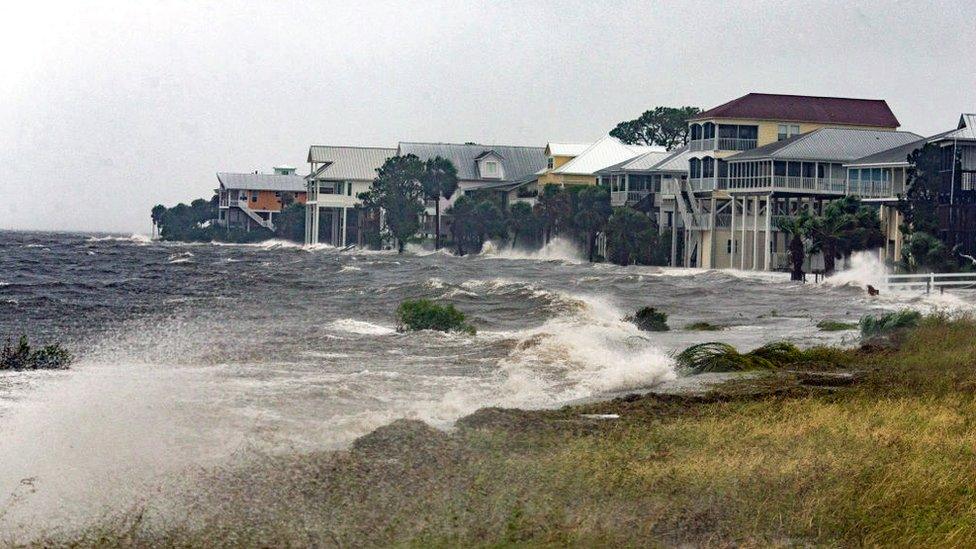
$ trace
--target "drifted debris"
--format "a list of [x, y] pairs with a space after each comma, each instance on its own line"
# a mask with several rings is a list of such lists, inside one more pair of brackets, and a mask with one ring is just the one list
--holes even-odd
[[858, 376], [853, 373], [847, 372], [798, 372], [796, 375], [798, 383], [802, 385], [828, 387], [847, 386], [855, 384], [858, 380]]

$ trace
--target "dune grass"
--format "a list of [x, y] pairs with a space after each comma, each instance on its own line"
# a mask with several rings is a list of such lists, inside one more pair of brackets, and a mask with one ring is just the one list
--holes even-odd
[[[40, 537], [40, 545], [113, 546], [285, 545], [362, 546], [670, 546], [976, 546], [976, 368], [976, 321], [928, 318], [898, 336], [895, 347], [801, 351], [803, 362], [814, 359], [860, 373], [857, 383], [844, 387], [813, 387], [799, 383], [792, 371], [774, 370], [755, 379], [733, 383], [701, 397], [650, 396], [630, 398], [547, 411], [485, 410], [461, 420], [450, 434], [432, 430], [416, 422], [402, 422], [365, 439], [348, 452], [266, 457], [247, 467], [214, 471], [185, 508], [200, 515], [199, 526], [152, 523], [141, 510], [66, 538]], [[794, 350], [781, 346], [760, 353], [767, 361], [795, 357]], [[619, 414], [616, 420], [590, 420], [582, 414]]]
[[725, 326], [714, 324], [704, 321], [698, 321], [685, 325], [685, 330], [694, 331], [720, 331], [725, 329]]
[[858, 323], [852, 323], [830, 320], [825, 320], [818, 322], [816, 326], [822, 331], [830, 332], [837, 331], [845, 331], [858, 329], [859, 325]]

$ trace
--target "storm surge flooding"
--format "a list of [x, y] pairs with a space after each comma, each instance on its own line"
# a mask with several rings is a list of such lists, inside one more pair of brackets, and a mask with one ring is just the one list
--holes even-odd
[[[345, 252], [280, 245], [215, 246], [152, 243], [143, 238], [0, 232], [0, 336], [27, 334], [37, 341], [61, 341], [79, 358], [68, 371], [1, 373], [0, 387], [0, 532], [11, 538], [44, 529], [80, 527], [97, 518], [149, 504], [164, 509], [167, 493], [185, 488], [196, 471], [255, 456], [343, 449], [354, 439], [398, 418], [415, 418], [447, 430], [457, 418], [486, 406], [552, 408], [574, 400], [648, 389], [677, 377], [669, 353], [693, 343], [720, 339], [745, 349], [785, 338], [802, 345], [840, 342], [845, 335], [814, 328], [823, 319], [854, 321], [867, 312], [904, 306], [899, 300], [872, 300], [856, 285], [797, 285], [780, 273], [737, 273], [585, 264], [565, 242], [535, 255], [492, 249], [482, 255], [457, 257], [444, 253]], [[477, 335], [395, 331], [394, 311], [401, 300], [420, 297], [452, 302], [478, 327]], [[643, 333], [622, 318], [647, 304], [668, 313], [671, 332]], [[727, 327], [719, 333], [681, 329], [699, 320]]]

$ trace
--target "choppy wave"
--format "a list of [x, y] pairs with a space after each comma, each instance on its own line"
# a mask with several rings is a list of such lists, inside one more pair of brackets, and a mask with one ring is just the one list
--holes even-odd
[[88, 238], [88, 242], [127, 242], [137, 244], [147, 244], [152, 242], [152, 239], [148, 236], [134, 233], [128, 236], [108, 236], [100, 237], [92, 236]]
[[350, 318], [346, 318], [333, 321], [328, 325], [333, 329], [350, 333], [364, 335], [384, 335], [394, 333], [395, 329], [390, 327]]
[[562, 261], [574, 263], [580, 263], [584, 260], [582, 252], [573, 242], [564, 238], [558, 237], [553, 239], [540, 250], [532, 251], [510, 248], [507, 243], [502, 244], [489, 241], [484, 244], [481, 254], [484, 257], [521, 260], [543, 260]]
[[878, 250], [856, 252], [850, 256], [849, 267], [836, 272], [830, 277], [825, 279], [823, 284], [834, 287], [851, 286], [865, 288], [869, 285], [879, 289], [884, 286], [888, 270], [881, 258]]

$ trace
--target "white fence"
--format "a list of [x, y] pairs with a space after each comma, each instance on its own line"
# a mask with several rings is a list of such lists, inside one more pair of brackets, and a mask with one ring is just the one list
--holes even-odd
[[926, 294], [936, 289], [943, 293], [946, 288], [976, 288], [976, 273], [930, 273], [926, 274], [899, 274], [885, 275], [885, 287], [894, 290], [925, 290]]

